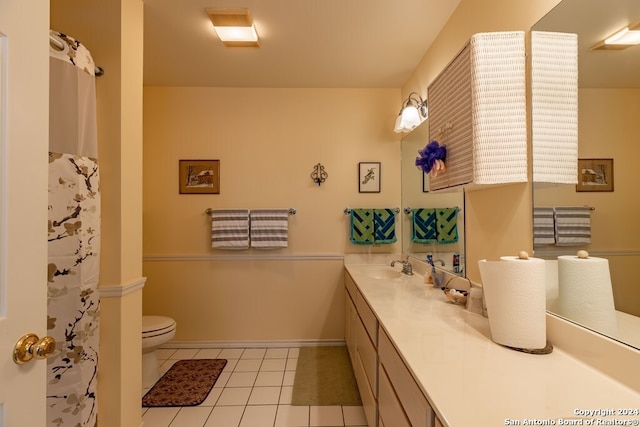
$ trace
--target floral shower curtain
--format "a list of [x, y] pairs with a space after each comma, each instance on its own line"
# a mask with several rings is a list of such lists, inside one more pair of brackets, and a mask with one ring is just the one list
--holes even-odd
[[50, 69], [49, 182], [48, 233], [48, 332], [57, 342], [56, 351], [48, 360], [47, 397], [47, 426], [94, 427], [97, 423], [97, 378], [99, 331], [99, 301], [98, 290], [100, 231], [100, 203], [95, 100], [95, 66], [88, 50], [75, 39], [51, 30]]

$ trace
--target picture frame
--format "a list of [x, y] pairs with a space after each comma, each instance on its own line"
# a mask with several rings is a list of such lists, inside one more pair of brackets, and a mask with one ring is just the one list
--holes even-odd
[[381, 193], [381, 162], [359, 162], [359, 193]]
[[576, 186], [576, 192], [610, 192], [614, 191], [614, 181], [613, 158], [599, 158], [593, 159], [578, 159], [578, 183]]
[[422, 192], [424, 193], [428, 193], [429, 191], [429, 174], [424, 172], [422, 172]]
[[214, 160], [179, 160], [179, 194], [220, 194], [220, 161], [216, 159]]

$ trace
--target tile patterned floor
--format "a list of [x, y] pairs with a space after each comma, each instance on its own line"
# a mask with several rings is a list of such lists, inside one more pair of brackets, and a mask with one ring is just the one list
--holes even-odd
[[[209, 395], [201, 405], [192, 407], [143, 408], [143, 417], [144, 427], [292, 427], [367, 426], [362, 406], [290, 406], [291, 398], [299, 348], [193, 349], [179, 349], [163, 348], [158, 350], [161, 373], [166, 372], [177, 360], [197, 358], [225, 358], [228, 362]], [[142, 396], [149, 390], [143, 389]]]

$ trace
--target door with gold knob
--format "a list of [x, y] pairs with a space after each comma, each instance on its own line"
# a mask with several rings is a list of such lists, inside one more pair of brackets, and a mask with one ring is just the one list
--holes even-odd
[[[49, 0], [0, 0], [0, 427], [46, 426], [46, 360], [40, 360], [51, 348], [51, 343], [43, 339], [47, 334], [47, 281], [47, 227], [48, 87], [48, 50]], [[29, 333], [36, 334], [37, 341], [32, 336], [24, 340], [17, 356], [32, 359], [20, 364], [14, 362], [15, 345]]]

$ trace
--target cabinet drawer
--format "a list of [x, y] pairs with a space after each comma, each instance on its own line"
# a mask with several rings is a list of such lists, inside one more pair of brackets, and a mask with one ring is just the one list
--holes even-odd
[[360, 292], [361, 291], [356, 290], [356, 307], [359, 314], [372, 342], [375, 348], [378, 344], [378, 322], [376, 317], [366, 301]]
[[356, 309], [351, 299], [348, 295], [348, 293], [345, 289], [345, 339], [350, 358], [353, 366], [354, 357], [356, 353], [356, 324], [361, 322], [357, 314]]
[[361, 360], [369, 384], [374, 396], [377, 396], [377, 367], [378, 363], [376, 350], [368, 335], [362, 322], [358, 322], [356, 328], [356, 343], [357, 353]]
[[412, 425], [417, 427], [428, 426], [433, 426], [435, 414], [426, 399], [424, 395], [388, 337], [385, 331], [381, 328], [379, 334], [380, 341], [378, 346], [380, 363], [385, 370], [399, 400]]
[[344, 275], [345, 283], [345, 287], [350, 297], [354, 302], [355, 304], [356, 296], [356, 288], [357, 290], [355, 283], [347, 271], [345, 269]]
[[377, 425], [377, 420], [378, 416], [377, 409], [377, 402], [369, 385], [360, 357], [356, 356], [353, 367], [354, 369], [354, 373], [360, 394], [366, 419], [369, 427], [374, 427]]
[[411, 423], [409, 422], [401, 404], [397, 397], [384, 369], [381, 364], [379, 375], [379, 418], [387, 425], [395, 427], [412, 427]]

